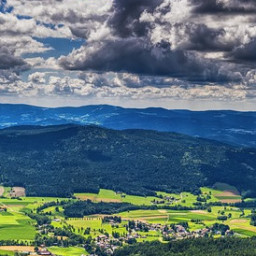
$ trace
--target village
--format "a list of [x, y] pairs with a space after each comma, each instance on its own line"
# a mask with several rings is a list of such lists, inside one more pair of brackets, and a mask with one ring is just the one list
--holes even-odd
[[[109, 255], [112, 255], [115, 250], [124, 244], [132, 244], [137, 242], [137, 239], [143, 239], [141, 240], [148, 238], [144, 235], [140, 234], [140, 232], [148, 232], [152, 231], [161, 234], [160, 240], [165, 241], [178, 240], [188, 238], [192, 238], [207, 237], [216, 235], [223, 236], [233, 236], [232, 230], [230, 230], [228, 226], [221, 224], [216, 224], [209, 228], [205, 228], [194, 231], [189, 231], [189, 228], [186, 222], [178, 224], [165, 225], [159, 224], [154, 224], [138, 221], [129, 221], [127, 226], [128, 234], [124, 237], [120, 236], [116, 237], [111, 237], [108, 235], [101, 235], [96, 238], [95, 245], [103, 251]], [[113, 225], [117, 225], [113, 220], [109, 222]], [[97, 254], [92, 254], [89, 256], [97, 256]], [[112, 235], [116, 236], [115, 234]]]
[[[82, 245], [86, 251], [91, 252], [90, 256], [113, 255], [114, 251], [126, 244], [130, 245], [139, 242], [146, 241], [151, 234], [153, 240], [168, 241], [182, 240], [188, 238], [195, 238], [216, 236], [233, 236], [233, 233], [227, 225], [216, 223], [211, 227], [205, 227], [205, 228], [192, 231], [189, 230], [189, 226], [187, 222], [175, 224], [166, 224], [152, 223], [136, 220], [128, 220], [127, 224], [123, 224], [127, 231], [128, 232], [122, 234], [113, 231], [112, 234], [107, 233], [100, 229], [101, 234], [92, 239], [87, 239], [85, 244]], [[21, 255], [43, 255], [56, 256], [48, 250], [46, 244], [42, 244], [38, 247], [36, 247], [35, 252], [25, 252]], [[120, 226], [124, 220], [116, 216], [107, 216], [102, 219], [102, 222], [107, 222], [114, 228]], [[51, 225], [45, 224], [38, 227], [38, 233], [49, 234], [53, 231]], [[65, 240], [65, 237], [61, 237], [57, 236], [55, 241]], [[56, 242], [51, 245], [58, 245]], [[90, 234], [90, 230], [86, 231]]]

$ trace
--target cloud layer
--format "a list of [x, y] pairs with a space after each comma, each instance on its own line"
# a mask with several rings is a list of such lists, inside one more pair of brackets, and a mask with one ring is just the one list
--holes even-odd
[[[29, 0], [8, 0], [2, 4], [0, 15], [0, 90], [3, 95], [24, 95], [30, 97], [34, 95], [58, 95], [80, 97], [94, 97], [99, 98], [110, 97], [148, 99], [160, 98], [195, 99], [201, 98], [228, 101], [255, 99], [256, 71], [256, 18], [256, 2], [252, 0], [109, 0]], [[75, 40], [85, 40], [83, 45], [60, 57], [55, 54], [56, 48], [44, 42], [44, 38], [70, 39], [70, 45]]]

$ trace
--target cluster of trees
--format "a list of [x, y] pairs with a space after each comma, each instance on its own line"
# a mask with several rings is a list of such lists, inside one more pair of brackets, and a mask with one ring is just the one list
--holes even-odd
[[102, 220], [103, 223], [108, 223], [112, 221], [115, 223], [121, 223], [122, 222], [122, 218], [118, 216], [105, 216]]
[[226, 231], [231, 229], [230, 228], [228, 225], [217, 223], [215, 223], [212, 227], [212, 231], [216, 233], [217, 232], [219, 231], [221, 234], [221, 235], [225, 235]]
[[177, 192], [188, 191], [198, 194], [200, 187], [214, 184], [216, 182], [224, 182], [236, 186], [240, 191], [245, 190], [255, 192], [256, 174], [250, 170], [256, 169], [256, 149], [242, 149], [207, 140], [171, 133], [163, 133], [152, 131], [136, 130], [115, 131], [96, 127], [69, 126], [11, 128], [0, 132], [0, 182], [10, 186], [25, 186], [27, 195], [34, 196], [71, 196], [73, 192], [98, 192], [100, 187], [137, 195], [154, 195], [156, 191]]
[[256, 226], [256, 211], [254, 208], [251, 212], [251, 216], [250, 225], [255, 226]]
[[48, 216], [39, 214], [29, 213], [31, 214], [28, 214], [29, 217], [35, 220], [36, 220], [37, 224], [38, 225], [40, 226], [45, 225], [49, 225], [51, 224], [51, 220]]
[[86, 216], [84, 215], [103, 214], [113, 214], [125, 211], [141, 209], [139, 208], [141, 207], [126, 203], [104, 203], [106, 202], [94, 203], [89, 200], [85, 200], [87, 201], [78, 201], [71, 203], [68, 204], [64, 206], [64, 212], [65, 216], [70, 217], [76, 217], [78, 218]]
[[165, 244], [158, 242], [149, 242], [141, 244], [137, 244], [132, 246], [128, 246], [120, 249], [114, 252], [114, 256], [174, 256], [214, 256], [218, 256], [222, 255], [229, 256], [251, 256], [256, 255], [256, 239], [254, 238], [247, 239], [239, 238], [231, 237], [233, 238], [225, 238], [217, 239], [209, 238], [187, 239], [171, 242], [169, 244]]
[[127, 225], [126, 226], [127, 231], [137, 228], [141, 231], [146, 232], [150, 231], [149, 230], [148, 225], [146, 223], [142, 222], [136, 222], [133, 220], [129, 220]]
[[46, 209], [53, 206], [57, 206], [61, 204], [62, 206], [64, 203], [63, 201], [59, 202], [58, 200], [58, 198], [56, 202], [54, 201], [49, 202], [45, 203], [37, 208], [37, 211], [38, 213], [45, 209]]
[[33, 245], [33, 242], [29, 241], [15, 240], [0, 240], [0, 246], [29, 246]]

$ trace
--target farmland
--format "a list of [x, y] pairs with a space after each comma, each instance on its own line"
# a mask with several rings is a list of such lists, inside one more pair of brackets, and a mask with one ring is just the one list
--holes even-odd
[[[37, 243], [41, 245], [42, 241], [46, 241], [49, 252], [58, 255], [75, 255], [87, 254], [86, 250], [81, 247], [79, 240], [84, 239], [84, 243], [89, 243], [89, 249], [99, 246], [105, 246], [110, 251], [110, 244], [113, 238], [117, 246], [133, 241], [140, 242], [157, 240], [163, 242], [167, 239], [173, 239], [187, 237], [202, 237], [201, 231], [205, 229], [206, 234], [216, 237], [223, 235], [220, 230], [211, 229], [215, 224], [223, 225], [233, 232], [235, 236], [244, 237], [250, 237], [256, 235], [256, 227], [251, 225], [252, 208], [242, 209], [226, 203], [241, 202], [241, 197], [236, 188], [222, 183], [217, 183], [212, 188], [202, 187], [200, 195], [194, 195], [188, 192], [184, 192], [177, 194], [157, 191], [155, 196], [145, 197], [125, 194], [110, 190], [102, 189], [97, 193], [76, 193], [73, 198], [39, 197], [14, 196], [13, 191], [25, 194], [25, 190], [6, 187], [1, 189], [2, 196], [0, 200], [0, 241], [4, 247], [0, 247], [0, 254], [14, 255], [14, 249], [30, 246], [34, 247]], [[65, 215], [67, 205], [71, 205], [79, 201], [86, 201], [90, 200], [96, 204], [101, 202], [108, 203], [126, 203], [134, 205], [139, 209], [120, 212], [112, 215], [106, 214], [97, 214], [85, 216], [81, 218], [70, 218]], [[177, 233], [173, 233], [173, 229], [182, 227], [183, 224], [187, 227]], [[13, 247], [6, 247], [5, 241], [13, 241]], [[52, 223], [49, 227], [42, 223]], [[254, 199], [246, 199], [249, 201]]]
[[107, 202], [117, 202], [130, 203], [136, 205], [151, 205], [153, 200], [159, 200], [159, 198], [155, 197], [148, 197], [136, 196], [128, 195], [124, 193], [117, 193], [111, 190], [101, 189], [98, 194], [88, 193], [78, 193], [74, 195], [79, 199], [84, 200], [90, 199], [89, 200], [96, 202], [102, 202], [100, 201]]

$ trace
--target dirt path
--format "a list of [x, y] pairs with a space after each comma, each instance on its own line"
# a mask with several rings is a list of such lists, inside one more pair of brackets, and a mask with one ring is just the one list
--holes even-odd
[[192, 213], [205, 214], [207, 214], [207, 212], [202, 210], [191, 210]]
[[0, 247], [1, 250], [10, 251], [26, 252], [34, 252], [34, 247], [30, 246], [0, 246]]
[[4, 187], [0, 186], [0, 196], [3, 196], [4, 192]]

